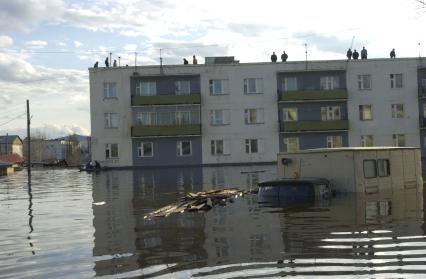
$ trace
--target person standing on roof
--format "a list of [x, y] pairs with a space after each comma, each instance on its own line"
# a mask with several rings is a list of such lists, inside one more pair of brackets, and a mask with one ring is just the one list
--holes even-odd
[[349, 48], [346, 55], [349, 61], [350, 59], [351, 61], [352, 56], [352, 52], [351, 48]]
[[189, 63], [187, 59], [185, 58], [183, 58], [183, 62], [185, 66], [186, 65]]
[[363, 45], [363, 49], [361, 51], [361, 59], [367, 59], [367, 51]]
[[271, 56], [271, 60], [272, 62], [276, 62], [277, 60], [277, 56], [274, 51], [273, 54]]
[[108, 57], [106, 57], [105, 62], [105, 67], [109, 67], [109, 61]]
[[193, 64], [198, 64], [198, 62], [195, 55], [193, 55]]
[[396, 58], [395, 49], [393, 48], [390, 53], [390, 57], [391, 59], [395, 59]]
[[286, 62], [288, 58], [288, 56], [284, 50], [283, 53], [281, 56], [281, 58], [282, 62]]
[[354, 60], [357, 60], [359, 58], [359, 54], [356, 50], [355, 48], [352, 55], [352, 56]]

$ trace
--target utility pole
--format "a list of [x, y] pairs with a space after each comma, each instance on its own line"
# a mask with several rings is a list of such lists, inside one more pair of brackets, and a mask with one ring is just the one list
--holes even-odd
[[28, 177], [32, 176], [31, 175], [31, 155], [30, 136], [30, 115], [29, 100], [26, 100], [27, 114], [27, 152], [27, 163]]

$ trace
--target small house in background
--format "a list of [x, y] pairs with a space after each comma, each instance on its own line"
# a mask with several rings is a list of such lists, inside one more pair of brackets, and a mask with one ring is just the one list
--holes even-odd
[[13, 173], [14, 171], [13, 166], [12, 168], [12, 164], [6, 162], [0, 161], [0, 176], [5, 176]]
[[17, 135], [2, 135], [4, 136], [0, 136], [0, 155], [9, 154], [16, 154], [20, 156], [21, 157], [23, 157], [23, 142], [19, 136]]
[[0, 162], [3, 162], [11, 165], [12, 166], [14, 171], [19, 170], [21, 170], [25, 162], [24, 158], [17, 154], [0, 154]]

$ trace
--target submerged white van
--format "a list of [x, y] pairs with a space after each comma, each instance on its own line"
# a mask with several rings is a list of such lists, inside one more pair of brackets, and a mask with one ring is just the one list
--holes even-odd
[[359, 192], [370, 194], [386, 191], [409, 189], [422, 192], [423, 186], [420, 149], [412, 147], [349, 147], [347, 148], [330, 148], [303, 150], [292, 153], [286, 152], [277, 154], [278, 164], [278, 176], [282, 178], [292, 178], [315, 177], [326, 178], [331, 182], [333, 190], [340, 192]]

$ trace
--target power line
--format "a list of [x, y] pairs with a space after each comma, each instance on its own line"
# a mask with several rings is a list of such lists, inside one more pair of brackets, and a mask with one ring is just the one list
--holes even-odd
[[25, 115], [26, 113], [26, 112], [24, 113], [19, 115], [7, 121], [0, 124], [0, 126], [3, 126], [21, 117]]
[[9, 110], [2, 112], [1, 111], [0, 118], [4, 118], [9, 116], [11, 114], [16, 114], [18, 111], [18, 113], [22, 111], [23, 110], [17, 109], [12, 109], [14, 110]]
[[[318, 34], [312, 33], [308, 33], [304, 35], [296, 35], [293, 37], [282, 37], [263, 40], [249, 40], [238, 41], [226, 43], [204, 44], [185, 45], [181, 46], [173, 47], [163, 47], [160, 42], [154, 48], [154, 46], [139, 48], [135, 49], [139, 52], [144, 51], [154, 51], [159, 49], [166, 50], [188, 49], [197, 48], [205, 48], [219, 46], [226, 46], [239, 45], [251, 43], [260, 43], [274, 41], [294, 39], [296, 40], [301, 39], [318, 36]], [[109, 50], [42, 50], [20, 49], [22, 50], [14, 49], [10, 49], [0, 48], [0, 53], [18, 53], [41, 54], [97, 54], [95, 53], [103, 54], [108, 53], [111, 51], [115, 52], [133, 54], [136, 50], [121, 49], [113, 48]], [[335, 31], [335, 33], [358, 30], [361, 28], [350, 28], [346, 29], [340, 30]]]
[[16, 83], [23, 84], [36, 82], [45, 81], [53, 80], [64, 79], [69, 78], [66, 76], [60, 76], [62, 77], [57, 77], [45, 78], [32, 80], [22, 81], [0, 81], [0, 83]]

